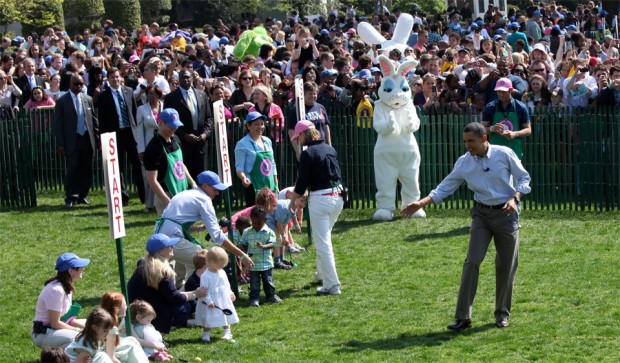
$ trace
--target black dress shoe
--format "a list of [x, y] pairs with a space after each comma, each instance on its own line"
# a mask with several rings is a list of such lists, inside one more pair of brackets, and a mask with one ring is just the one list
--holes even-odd
[[448, 329], [455, 331], [461, 331], [465, 329], [470, 328], [472, 325], [471, 319], [456, 319], [452, 324], [448, 325]]
[[72, 198], [66, 198], [65, 200], [65, 204], [67, 208], [73, 208], [77, 202], [76, 199]]
[[89, 200], [85, 198], [80, 198], [79, 200], [78, 198], [77, 204], [91, 205], [89, 204], [91, 204]]
[[496, 327], [499, 328], [505, 328], [509, 326], [509, 323], [507, 319], [504, 319], [496, 322]]

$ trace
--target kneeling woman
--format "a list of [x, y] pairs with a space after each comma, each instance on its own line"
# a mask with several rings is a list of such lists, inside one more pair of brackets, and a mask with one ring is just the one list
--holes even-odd
[[316, 278], [321, 281], [323, 286], [317, 289], [317, 293], [336, 295], [341, 294], [340, 283], [337, 273], [331, 238], [331, 231], [344, 205], [343, 196], [343, 189], [341, 185], [341, 174], [336, 152], [334, 148], [321, 139], [320, 134], [312, 122], [305, 120], [297, 122], [291, 141], [299, 140], [302, 145], [309, 147], [301, 153], [299, 165], [298, 175], [290, 205], [294, 207], [296, 199], [305, 194], [306, 190], [309, 190], [309, 210], [312, 238], [316, 249], [317, 261], [317, 271]]
[[189, 301], [207, 296], [207, 289], [199, 288], [191, 292], [179, 292], [175, 286], [175, 273], [168, 262], [173, 255], [173, 246], [179, 242], [180, 238], [170, 238], [163, 234], [154, 234], [148, 241], [146, 247], [148, 253], [141, 264], [137, 268], [128, 283], [128, 291], [130, 302], [137, 300], [143, 300], [149, 303], [154, 309], [157, 316], [152, 322], [153, 326], [162, 334], [166, 334], [170, 332], [173, 325], [179, 327], [185, 327], [191, 310]]

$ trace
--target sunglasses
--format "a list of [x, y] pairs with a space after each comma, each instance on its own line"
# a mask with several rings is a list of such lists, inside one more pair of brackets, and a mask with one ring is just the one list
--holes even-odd
[[252, 80], [252, 78], [250, 77], [243, 77], [242, 80]]
[[513, 73], [519, 74], [523, 74], [524, 71], [520, 69], [515, 69], [514, 68]]
[[534, 69], [531, 71], [538, 73], [543, 72], [546, 70], [543, 68], [541, 69]]
[[343, 43], [339, 42], [335, 42], [337, 43], [334, 43], [334, 45], [340, 45]]

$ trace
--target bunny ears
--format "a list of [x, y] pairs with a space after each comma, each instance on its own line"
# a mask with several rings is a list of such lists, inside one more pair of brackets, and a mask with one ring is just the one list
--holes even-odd
[[358, 25], [357, 30], [360, 37], [366, 44], [375, 45], [380, 44], [382, 49], [386, 50], [388, 52], [394, 48], [398, 49], [403, 53], [407, 46], [407, 41], [409, 37], [414, 21], [413, 17], [409, 14], [405, 13], [401, 13], [399, 17], [391, 40], [387, 40], [370, 24], [366, 22], [362, 22]]
[[417, 66], [418, 62], [414, 60], [406, 61], [399, 65], [396, 71], [395, 70], [393, 62], [390, 59], [383, 55], [379, 55], [378, 59], [383, 76], [386, 77], [397, 75], [402, 75], [400, 76], [406, 77], [411, 70]]

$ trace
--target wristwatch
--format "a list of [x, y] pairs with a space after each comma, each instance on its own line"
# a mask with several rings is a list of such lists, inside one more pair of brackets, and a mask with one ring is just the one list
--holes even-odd
[[518, 195], [514, 195], [513, 198], [515, 201], [518, 206], [520, 203], [520, 197]]

